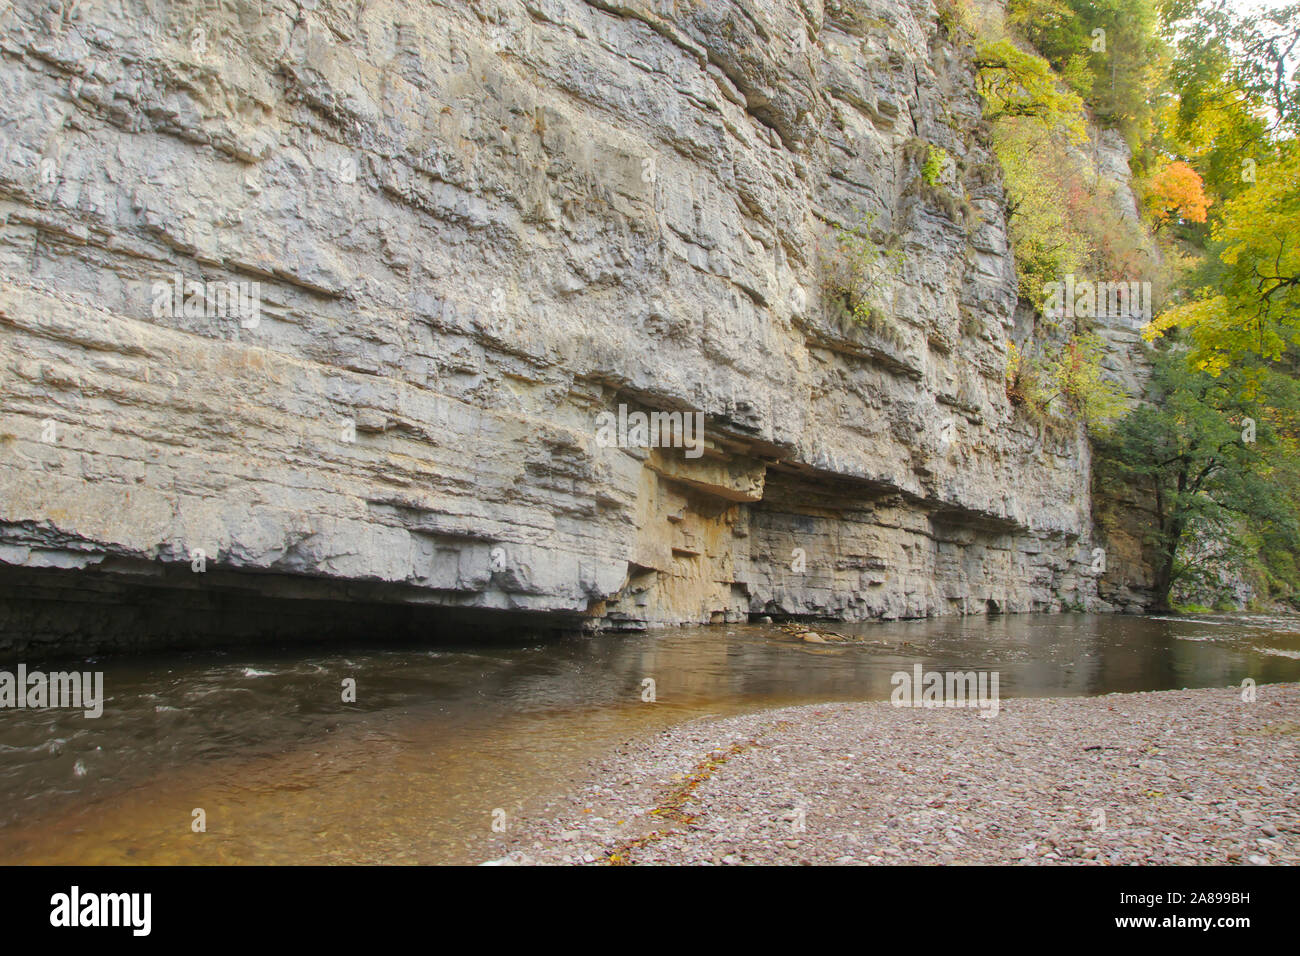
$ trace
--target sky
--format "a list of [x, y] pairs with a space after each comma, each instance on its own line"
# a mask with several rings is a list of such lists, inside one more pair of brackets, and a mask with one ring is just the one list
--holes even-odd
[[1287, 5], [1295, 0], [1229, 0], [1229, 6], [1238, 12], [1248, 12], [1263, 9], [1276, 9]]

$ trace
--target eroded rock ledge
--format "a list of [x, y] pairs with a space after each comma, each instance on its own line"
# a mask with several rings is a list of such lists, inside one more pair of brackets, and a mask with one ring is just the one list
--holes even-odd
[[[1008, 406], [1002, 380], [1016, 291], [1000, 182], [985, 139], [966, 51], [950, 42], [928, 2], [710, 2], [241, 2], [48, 6], [20, 0], [0, 24], [0, 218], [0, 561], [16, 569], [64, 568], [67, 587], [155, 565], [163, 582], [176, 571], [288, 598], [295, 580], [345, 599], [357, 587], [387, 602], [528, 613], [620, 629], [771, 614], [858, 618], [1096, 607], [1086, 443], [1080, 435], [1043, 438]], [[834, 226], [865, 223], [902, 261], [881, 292], [881, 324], [846, 330], [822, 292], [825, 240]], [[705, 413], [706, 453], [600, 447], [595, 417], [619, 406]], [[258, 282], [257, 321], [156, 309], [156, 284], [184, 280]], [[938, 189], [919, 189], [919, 161], [931, 145], [953, 157]], [[34, 638], [13, 614], [2, 638], [11, 647]]]

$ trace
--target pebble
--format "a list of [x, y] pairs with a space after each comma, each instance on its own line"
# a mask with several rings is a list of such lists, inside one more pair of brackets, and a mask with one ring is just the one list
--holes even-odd
[[[1244, 707], [1237, 687], [1067, 698], [1003, 700], [996, 719], [965, 710], [895, 708], [884, 702], [827, 704], [692, 721], [632, 742], [592, 765], [592, 779], [539, 817], [522, 816], [510, 836], [513, 865], [617, 861], [676, 865], [714, 863], [714, 848], [725, 843], [721, 864], [971, 864], [1126, 865], [1151, 863], [1268, 865], [1300, 859], [1296, 807], [1300, 805], [1300, 734], [1287, 730], [1300, 710], [1300, 684], [1262, 684], [1256, 701]], [[683, 800], [678, 791], [686, 778], [699, 779]], [[794, 821], [800, 821], [799, 839], [789, 836]]]

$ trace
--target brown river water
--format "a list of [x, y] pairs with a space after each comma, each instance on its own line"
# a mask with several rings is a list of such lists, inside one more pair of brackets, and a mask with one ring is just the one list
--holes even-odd
[[[388, 647], [371, 635], [346, 644], [247, 649], [51, 663], [51, 669], [103, 671], [106, 702], [98, 720], [70, 710], [0, 709], [0, 863], [478, 863], [491, 855], [493, 810], [515, 816], [574, 785], [590, 760], [622, 742], [688, 719], [800, 703], [889, 698], [892, 673], [913, 668], [999, 671], [1001, 697], [1058, 696], [1300, 680], [1300, 619], [1243, 615], [1163, 619], [1068, 614], [1031, 615], [831, 626], [863, 643], [824, 647], [793, 641], [772, 625], [726, 626], [487, 644]], [[342, 702], [341, 681], [356, 680], [356, 703]], [[205, 810], [207, 832], [191, 831], [194, 808]], [[642, 701], [645, 678], [655, 681], [655, 702]]]

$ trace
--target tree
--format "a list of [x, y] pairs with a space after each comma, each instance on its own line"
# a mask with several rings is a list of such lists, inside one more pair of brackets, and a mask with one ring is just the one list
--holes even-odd
[[1204, 223], [1211, 202], [1205, 194], [1203, 181], [1193, 168], [1185, 162], [1180, 160], [1167, 163], [1151, 178], [1148, 190], [1147, 204], [1157, 223], [1157, 227], [1175, 220]]
[[1189, 332], [1193, 345], [1193, 361], [1214, 376], [1233, 366], [1293, 371], [1300, 362], [1295, 350], [1300, 344], [1300, 149], [1292, 142], [1278, 160], [1257, 170], [1257, 181], [1224, 205], [1212, 232], [1213, 261], [1205, 282], [1191, 300], [1164, 312], [1143, 332], [1150, 341], [1179, 326]]
[[1191, 46], [1184, 39], [1171, 63], [1168, 84], [1176, 93], [1166, 98], [1161, 117], [1161, 152], [1182, 156], [1200, 172], [1209, 191], [1221, 199], [1231, 198], [1253, 179], [1253, 167], [1272, 158], [1275, 152], [1267, 136], [1268, 123], [1259, 104], [1230, 81], [1231, 59], [1226, 51], [1207, 46]]
[[[1180, 582], [1194, 579], [1206, 562], [1226, 549], [1204, 548], [1206, 540], [1229, 546], [1240, 545], [1243, 534], [1263, 531], [1269, 547], [1284, 554], [1300, 546], [1300, 531], [1293, 483], [1276, 481], [1278, 474], [1289, 473], [1294, 451], [1275, 428], [1268, 408], [1296, 407], [1294, 381], [1274, 376], [1259, 394], [1262, 400], [1251, 400], [1235, 372], [1214, 376], [1189, 366], [1185, 348], [1167, 347], [1158, 355], [1147, 403], [1137, 406], [1108, 434], [1096, 441], [1095, 467], [1101, 482], [1122, 481], [1149, 495], [1155, 519], [1149, 542], [1154, 552], [1155, 611], [1169, 611], [1171, 590]], [[1265, 542], [1256, 540], [1256, 552]]]
[[1008, 0], [1006, 22], [1027, 39], [1069, 83], [1070, 87], [1086, 99], [1097, 119], [1120, 130], [1133, 147], [1141, 143], [1151, 130], [1153, 96], [1167, 51], [1158, 29], [1155, 0]]
[[1269, 132], [1293, 135], [1300, 132], [1300, 3], [1242, 14], [1230, 0], [1166, 0], [1166, 30], [1178, 47], [1175, 76], [1182, 96], [1191, 98], [1202, 111], [1209, 104], [1238, 100], [1267, 113]]
[[1076, 143], [1086, 142], [1087, 137], [1083, 122], [1082, 102], [1077, 94], [1060, 88], [1058, 78], [1044, 58], [1018, 48], [1012, 40], [1004, 38], [983, 45], [978, 49], [974, 62], [977, 69], [977, 86], [986, 103], [986, 118], [992, 122], [1008, 117], [1033, 117], [1049, 129], [1061, 129]]

